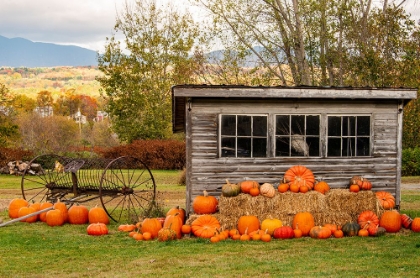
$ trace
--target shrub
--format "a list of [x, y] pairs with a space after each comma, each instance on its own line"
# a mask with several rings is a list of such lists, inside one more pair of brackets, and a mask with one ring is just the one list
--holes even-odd
[[17, 160], [28, 161], [32, 159], [33, 155], [34, 154], [30, 151], [14, 148], [8, 148], [0, 147], [0, 167], [7, 165], [8, 162]]
[[404, 149], [402, 152], [402, 170], [401, 172], [402, 176], [420, 176], [420, 148], [416, 147], [417, 148], [412, 148]]

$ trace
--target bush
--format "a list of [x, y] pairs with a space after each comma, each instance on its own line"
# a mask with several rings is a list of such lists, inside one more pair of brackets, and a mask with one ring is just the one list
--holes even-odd
[[151, 169], [172, 170], [180, 170], [184, 168], [186, 160], [185, 142], [174, 140], [139, 140], [129, 144], [115, 147], [102, 151], [102, 156], [105, 158], [117, 158], [121, 156], [132, 156], [139, 159]]
[[17, 160], [28, 161], [32, 159], [33, 154], [31, 151], [23, 150], [24, 149], [8, 148], [0, 147], [0, 167], [7, 165], [8, 162]]
[[417, 148], [413, 148], [403, 149], [402, 154], [402, 168], [401, 175], [404, 176], [420, 176], [420, 148], [416, 147]]

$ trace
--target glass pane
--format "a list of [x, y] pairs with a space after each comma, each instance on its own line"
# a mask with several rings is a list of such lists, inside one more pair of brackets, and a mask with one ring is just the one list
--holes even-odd
[[277, 115], [276, 118], [276, 135], [288, 135], [290, 134], [289, 125], [289, 116], [287, 115]]
[[349, 137], [347, 138], [343, 138], [342, 141], [343, 141], [342, 154], [344, 156], [355, 156], [355, 138]]
[[234, 115], [224, 115], [222, 116], [221, 125], [221, 135], [235, 135], [236, 133], [236, 116]]
[[283, 137], [277, 137], [276, 140], [276, 156], [289, 156], [289, 138]]
[[237, 149], [237, 157], [251, 157], [251, 138], [238, 138], [237, 140], [238, 144]]
[[237, 131], [237, 136], [251, 136], [251, 116], [238, 116]]
[[222, 138], [221, 143], [222, 148], [221, 152], [221, 156], [224, 157], [235, 157], [235, 138], [229, 137], [227, 138]]
[[368, 137], [360, 137], [358, 138], [357, 139], [357, 156], [369, 156], [370, 154], [370, 138]]
[[328, 156], [341, 156], [341, 139], [339, 138], [329, 138], [328, 141], [328, 148], [327, 153], [328, 151]]
[[308, 137], [307, 136], [306, 141], [309, 147], [309, 156], [318, 156], [320, 155], [320, 151], [319, 146], [320, 142], [319, 137]]
[[341, 136], [341, 117], [328, 117], [328, 136]]
[[305, 116], [301, 115], [297, 115], [299, 116], [292, 116], [291, 121], [292, 131], [291, 129], [292, 135], [297, 134], [304, 135], [305, 133]]
[[360, 116], [358, 117], [357, 118], [357, 135], [360, 136], [369, 136], [370, 134], [370, 116]]
[[355, 136], [355, 117], [351, 116], [344, 116], [343, 119], [342, 124], [343, 122], [343, 128], [342, 135], [345, 136]]
[[306, 135], [319, 135], [320, 133], [320, 126], [319, 128], [320, 122], [320, 117], [318, 116], [307, 116], [306, 121]]
[[254, 138], [253, 141], [253, 157], [266, 157], [266, 152], [267, 140], [264, 138]]
[[253, 119], [253, 136], [261, 136], [266, 137], [267, 135], [267, 117], [265, 116], [254, 116]]
[[292, 156], [308, 156], [309, 154], [309, 148], [308, 144], [307, 144], [304, 136], [292, 136], [291, 141], [291, 152]]

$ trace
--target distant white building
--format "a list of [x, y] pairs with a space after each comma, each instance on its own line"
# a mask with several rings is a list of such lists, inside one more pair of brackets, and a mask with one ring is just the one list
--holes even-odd
[[80, 109], [76, 112], [76, 113], [71, 116], [75, 121], [76, 123], [81, 124], [85, 124], [87, 123], [87, 119], [85, 115], [81, 114]]
[[95, 122], [100, 122], [104, 120], [104, 119], [108, 117], [108, 113], [107, 113], [104, 111], [97, 111], [97, 114], [95, 118], [94, 119]]
[[39, 106], [35, 108], [34, 111], [35, 112], [43, 118], [44, 117], [54, 116], [53, 115], [53, 107], [51, 106], [47, 106], [39, 107]]

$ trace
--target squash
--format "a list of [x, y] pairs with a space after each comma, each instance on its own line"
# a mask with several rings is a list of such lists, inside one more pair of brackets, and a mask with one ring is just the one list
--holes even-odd
[[176, 207], [171, 208], [166, 214], [165, 220], [167, 216], [172, 215], [176, 215], [181, 218], [182, 222], [182, 224], [185, 224], [186, 217], [186, 213], [185, 209], [181, 208], [180, 206], [176, 206]]
[[141, 222], [140, 229], [143, 234], [143, 238], [146, 232], [149, 233], [152, 239], [156, 238], [158, 235], [159, 230], [162, 228], [162, 225], [160, 221], [156, 218], [146, 218]]
[[60, 210], [62, 212], [64, 220], [64, 222], [65, 224], [68, 220], [68, 209], [66, 204], [59, 199], [58, 199], [56, 203], [54, 203], [53, 208], [56, 209]]
[[260, 195], [260, 191], [258, 187], [253, 187], [252, 189], [251, 187], [249, 194], [254, 197], [258, 196]]
[[336, 230], [335, 232], [334, 230], [333, 236], [336, 238], [341, 238], [345, 235], [344, 234], [342, 230]]
[[28, 206], [29, 204], [25, 199], [21, 198], [15, 198], [10, 201], [8, 208], [8, 213], [10, 218], [18, 218], [19, 216], [19, 212], [20, 208]]
[[402, 225], [401, 216], [398, 211], [394, 210], [386, 210], [382, 215], [379, 222], [379, 226], [385, 228], [386, 232], [391, 233], [395, 233], [399, 231], [400, 231]]
[[313, 172], [304, 166], [300, 165], [296, 165], [291, 167], [285, 172], [284, 176], [284, 180], [286, 183], [295, 184], [299, 187], [305, 185], [307, 186], [309, 190], [313, 190], [315, 180]]
[[342, 226], [342, 230], [345, 236], [349, 236], [349, 237], [358, 235], [357, 234], [360, 229], [360, 225], [358, 223], [354, 222], [347, 222]]
[[327, 193], [330, 189], [330, 188], [327, 182], [323, 181], [319, 181], [321, 182], [317, 182], [314, 187], [314, 190], [321, 193], [325, 195], [325, 193]]
[[89, 210], [88, 216], [89, 222], [90, 224], [95, 223], [102, 223], [106, 225], [108, 225], [110, 222], [108, 215], [105, 210], [101, 207], [95, 206]]
[[89, 219], [88, 214], [89, 214], [89, 210], [85, 206], [77, 204], [75, 204], [69, 208], [68, 213], [68, 222], [71, 224], [84, 224], [88, 223]]
[[413, 219], [409, 216], [406, 214], [401, 214], [401, 216], [402, 226], [407, 229], [410, 229]]
[[326, 239], [330, 237], [331, 237], [332, 234], [330, 228], [321, 226], [315, 226], [313, 227], [312, 227], [309, 234], [311, 238], [318, 239]]
[[274, 232], [275, 229], [283, 226], [282, 222], [280, 219], [272, 218], [271, 216], [268, 218], [263, 220], [261, 224], [261, 230], [264, 231], [272, 236]]
[[[176, 233], [176, 236], [179, 240], [182, 236], [182, 234], [181, 230], [183, 223], [182, 219], [179, 217], [178, 213], [174, 214], [167, 215], [163, 226], [163, 228], [168, 228], [172, 230]], [[169, 232], [165, 231], [165, 235], [168, 235], [168, 233]]]
[[88, 235], [99, 236], [108, 234], [108, 230], [107, 226], [103, 223], [95, 223], [91, 224], [87, 227], [87, 231]]
[[354, 184], [352, 185], [350, 185], [349, 190], [350, 192], [357, 193], [360, 191], [360, 187], [358, 185]]
[[380, 228], [378, 224], [377, 226], [372, 226], [368, 229], [369, 235], [376, 237], [378, 237], [384, 235], [386, 231], [385, 228], [381, 227]]
[[313, 215], [309, 212], [299, 212], [294, 216], [292, 224], [292, 228], [295, 229], [298, 227], [302, 232], [302, 236], [308, 236], [311, 228], [315, 226], [315, 223]]
[[[22, 217], [36, 212], [35, 208], [30, 206], [24, 206], [26, 207], [21, 207], [18, 212], [18, 217]], [[19, 220], [22, 222], [33, 223], [37, 221], [38, 217], [38, 215], [34, 215], [29, 217], [28, 217], [22, 220]]]
[[61, 211], [57, 209], [53, 209], [49, 211], [48, 211], [46, 215], [46, 223], [50, 226], [60, 226], [64, 224], [65, 222], [64, 216], [63, 215]]
[[167, 227], [165, 227], [159, 230], [158, 233], [158, 237], [157, 235], [158, 241], [168, 241], [177, 239], [177, 233], [172, 229], [170, 225]]
[[336, 224], [332, 224], [328, 223], [326, 224], [324, 224], [323, 227], [330, 229], [330, 230], [332, 234], [337, 230], [338, 230], [338, 226]]
[[204, 238], [211, 238], [216, 233], [219, 228], [220, 230], [220, 223], [214, 216], [206, 214], [208, 215], [202, 215], [200, 216], [191, 223], [191, 230], [193, 234], [197, 237]]
[[368, 228], [363, 228], [358, 231], [358, 236], [363, 237], [368, 237], [370, 235], [368, 230], [366, 229]]
[[234, 184], [230, 183], [226, 178], [226, 185], [225, 183], [222, 187], [222, 196], [227, 197], [234, 197], [241, 193], [241, 186], [237, 184]]
[[387, 210], [392, 209], [395, 207], [395, 197], [390, 193], [386, 191], [379, 191], [375, 193], [380, 205], [381, 205], [383, 209]]
[[[40, 210], [47, 209], [45, 208], [53, 207], [53, 203], [49, 202], [42, 202], [40, 206]], [[44, 213], [39, 214], [39, 220], [43, 222], [46, 222], [46, 216], [47, 212], [42, 212]]]
[[244, 193], [248, 194], [250, 193], [250, 189], [255, 187], [259, 187], [259, 183], [257, 181], [251, 180], [245, 180], [241, 182], [240, 181], [239, 185], [241, 189], [241, 192]]
[[260, 186], [260, 194], [265, 197], [272, 198], [274, 197], [276, 192], [274, 186], [272, 184], [268, 183], [265, 183]]
[[420, 217], [415, 217], [412, 222], [411, 225], [411, 230], [414, 232], [420, 232]]
[[284, 193], [288, 191], [289, 189], [289, 184], [287, 183], [280, 183], [278, 187], [278, 191], [281, 193]]
[[360, 176], [354, 176], [350, 179], [349, 186], [354, 185], [358, 185], [361, 190], [371, 190], [372, 186], [371, 182], [366, 178], [364, 178]]
[[252, 215], [244, 215], [239, 218], [237, 224], [237, 228], [239, 232], [241, 235], [245, 234], [245, 232], [246, 230], [248, 234], [254, 231], [256, 231], [260, 229], [260, 222], [258, 218], [256, 216]]
[[375, 213], [372, 211], [368, 210], [359, 214], [357, 221], [357, 222], [361, 228], [362, 229], [369, 230], [369, 227], [373, 226], [377, 226], [379, 223], [379, 219]]
[[215, 196], [210, 196], [207, 191], [203, 191], [203, 195], [195, 197], [195, 198], [192, 205], [193, 207], [194, 212], [198, 214], [211, 214], [216, 212], [217, 211], [218, 201]]
[[277, 239], [292, 239], [294, 236], [294, 232], [292, 228], [293, 227], [287, 226], [281, 226], [283, 227], [276, 228], [273, 233], [273, 237]]

